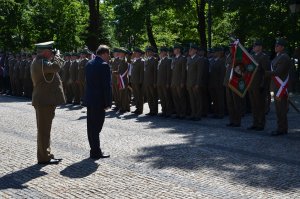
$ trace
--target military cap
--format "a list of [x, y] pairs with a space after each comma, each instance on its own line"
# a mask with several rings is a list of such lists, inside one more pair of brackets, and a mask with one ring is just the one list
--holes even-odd
[[72, 55], [68, 52], [66, 52], [62, 55], [66, 56], [70, 56]]
[[143, 54], [144, 54], [144, 51], [139, 48], [135, 48], [134, 47], [133, 52], [137, 52]]
[[168, 49], [169, 52], [173, 52], [174, 48], [173, 50], [173, 47], [169, 47], [169, 51]]
[[173, 49], [174, 49], [178, 48], [182, 50], [183, 49], [182, 45], [178, 44], [174, 44]]
[[146, 49], [146, 51], [150, 51], [155, 53], [156, 51], [154, 47], [150, 46], [149, 45]]
[[127, 52], [125, 48], [121, 47], [119, 48], [115, 48], [115, 51], [113, 52], [124, 53], [126, 54]]
[[39, 43], [35, 44], [36, 48], [39, 49], [53, 49], [54, 41], [49, 41], [47, 42]]
[[70, 55], [73, 56], [79, 57], [81, 55], [79, 53], [75, 52], [74, 52]]
[[81, 50], [80, 54], [88, 55], [92, 54], [88, 49], [85, 49]]
[[112, 52], [115, 53], [119, 52], [121, 50], [118, 48], [113, 48]]
[[261, 40], [255, 40], [253, 44], [253, 46], [262, 46], [263, 44]]
[[215, 46], [217, 47], [214, 47], [213, 51], [214, 49], [214, 52], [219, 52], [224, 50], [223, 47], [219, 46]]
[[163, 51], [164, 52], [168, 52], [169, 50], [169, 48], [164, 46], [163, 45], [160, 49], [161, 53]]
[[287, 41], [285, 39], [281, 38], [280, 38], [276, 40], [276, 45], [278, 45], [286, 47], [287, 45]]
[[199, 48], [197, 44], [190, 44], [190, 49], [194, 49], [198, 50]]

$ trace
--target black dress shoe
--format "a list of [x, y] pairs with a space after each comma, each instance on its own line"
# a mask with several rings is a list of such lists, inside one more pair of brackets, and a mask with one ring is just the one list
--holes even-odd
[[257, 131], [263, 131], [264, 129], [264, 127], [258, 127], [254, 130]]
[[99, 160], [97, 159], [109, 158], [110, 156], [110, 155], [103, 152], [99, 153], [101, 154], [94, 155], [90, 155], [90, 158], [92, 159]]
[[287, 132], [276, 131], [272, 131], [271, 134], [271, 136], [277, 136], [287, 134]]
[[226, 124], [227, 127], [231, 127], [235, 124], [231, 123]]
[[256, 130], [257, 128], [257, 127], [253, 125], [249, 127], [248, 126], [247, 130]]
[[59, 164], [59, 161], [60, 163], [62, 159], [58, 159], [52, 158], [54, 159], [50, 159], [49, 161], [42, 161], [37, 163], [40, 164], [49, 165], [54, 164]]

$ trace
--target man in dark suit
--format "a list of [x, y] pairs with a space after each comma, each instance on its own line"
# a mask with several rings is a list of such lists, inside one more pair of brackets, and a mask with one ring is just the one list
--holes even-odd
[[105, 111], [111, 107], [112, 101], [112, 88], [110, 68], [108, 64], [110, 57], [110, 52], [109, 47], [104, 45], [100, 45], [97, 50], [95, 59], [89, 61], [86, 66], [86, 88], [85, 103], [87, 107], [87, 129], [88, 139], [90, 147], [90, 158], [94, 159], [107, 158], [111, 156], [103, 153], [100, 147], [100, 133], [102, 129], [105, 118]]

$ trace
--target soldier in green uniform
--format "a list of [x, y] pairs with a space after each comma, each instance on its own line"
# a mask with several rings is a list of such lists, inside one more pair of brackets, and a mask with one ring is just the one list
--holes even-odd
[[120, 103], [120, 97], [118, 81], [118, 73], [120, 61], [119, 56], [119, 51], [121, 51], [117, 48], [114, 48], [113, 51], [113, 61], [112, 59], [110, 66], [111, 64], [112, 78], [112, 92], [113, 98], [115, 105], [115, 110], [119, 110], [121, 106]]
[[20, 70], [21, 58], [20, 54], [17, 54], [16, 57], [16, 61], [14, 65], [14, 69], [13, 76], [15, 87], [15, 95], [17, 96], [21, 96], [21, 84], [19, 76], [20, 76]]
[[272, 60], [271, 65], [271, 71], [266, 71], [267, 77], [272, 77], [271, 85], [271, 89], [274, 93], [274, 100], [277, 118], [277, 130], [273, 131], [271, 135], [274, 136], [283, 135], [288, 133], [288, 122], [287, 118], [288, 106], [288, 91], [289, 71], [291, 67], [291, 61], [289, 55], [285, 51], [285, 47], [287, 46], [287, 42], [283, 39], [277, 39], [275, 46], [275, 52], [277, 53], [276, 57]]
[[170, 117], [172, 113], [172, 102], [170, 86], [171, 82], [171, 67], [172, 59], [168, 58], [168, 50], [170, 50], [166, 47], [161, 47], [160, 50], [160, 59], [158, 63], [157, 70], [157, 89], [162, 108], [162, 113], [161, 115], [165, 117]]
[[263, 54], [262, 42], [258, 40], [254, 42], [253, 49], [254, 54], [253, 57], [256, 61], [258, 63], [257, 70], [252, 80], [251, 86], [249, 87], [248, 91], [251, 104], [251, 105], [253, 120], [252, 126], [248, 127], [248, 131], [249, 130], [263, 131], [265, 126], [265, 107], [266, 109], [265, 103], [264, 103], [267, 96], [267, 92], [268, 84], [271, 83], [267, 80], [270, 79], [265, 77], [265, 71], [270, 71], [270, 61], [268, 56], [264, 53]]
[[200, 68], [201, 72], [201, 76], [199, 84], [199, 89], [201, 101], [201, 116], [203, 117], [207, 117], [209, 109], [209, 100], [208, 98], [209, 94], [208, 90], [209, 72], [209, 61], [205, 55], [206, 53], [206, 49], [202, 48], [199, 48], [198, 53], [202, 63]]
[[176, 112], [176, 117], [182, 119], [186, 116], [187, 107], [186, 96], [186, 86], [185, 88], [186, 80], [186, 57], [183, 56], [181, 50], [182, 52], [182, 48], [180, 45], [176, 44], [175, 46], [174, 44], [174, 57], [171, 64], [172, 74], [171, 83], [172, 97]]
[[117, 77], [118, 83], [118, 89], [120, 100], [120, 113], [130, 112], [130, 101], [128, 92], [128, 88], [129, 80], [128, 75], [129, 69], [129, 65], [126, 59], [126, 51], [124, 48], [120, 48], [119, 51], [119, 60]]
[[33, 87], [31, 76], [30, 69], [31, 64], [33, 59], [32, 60], [32, 56], [29, 52], [27, 55], [27, 61], [25, 66], [24, 77], [24, 96], [28, 98], [31, 98], [32, 97], [32, 93]]
[[156, 58], [154, 56], [155, 51], [154, 47], [147, 47], [146, 50], [146, 55], [147, 57], [145, 61], [144, 68], [144, 86], [147, 99], [150, 111], [150, 112], [145, 115], [153, 116], [158, 114], [158, 100], [156, 84], [157, 82], [157, 68], [158, 62]]
[[201, 115], [202, 99], [200, 95], [200, 91], [199, 89], [200, 85], [200, 81], [203, 76], [202, 75], [202, 70], [204, 66], [204, 59], [201, 59], [199, 55], [197, 54], [198, 48], [198, 46], [194, 44], [193, 43], [190, 47], [189, 52], [189, 56], [187, 59], [187, 68], [186, 66], [187, 72], [186, 85], [189, 96], [190, 104], [191, 115], [187, 118], [192, 120], [197, 121], [201, 119]]
[[14, 67], [16, 60], [15, 56], [16, 55], [12, 54], [11, 55], [9, 58], [9, 63], [8, 61], [9, 67], [9, 73], [10, 79], [11, 93], [10, 93], [11, 95], [15, 95], [16, 89], [14, 79]]
[[80, 103], [80, 96], [78, 83], [77, 79], [78, 73], [78, 67], [79, 63], [78, 62], [79, 54], [77, 53], [73, 53], [71, 59], [72, 59], [70, 67], [70, 79], [72, 90], [72, 92], [74, 96], [73, 104], [75, 105], [79, 105]]
[[229, 123], [226, 125], [229, 127], [240, 127], [241, 123], [242, 111], [241, 113], [242, 105], [242, 100], [240, 96], [239, 96], [229, 88], [230, 74], [231, 76], [232, 66], [232, 58], [231, 53], [228, 53], [226, 56], [225, 63], [226, 71], [223, 84], [226, 90], [226, 99], [227, 107], [229, 118]]
[[214, 50], [214, 59], [211, 63], [210, 67], [209, 84], [209, 90], [210, 94], [213, 104], [214, 115], [213, 117], [217, 119], [222, 119], [224, 116], [224, 89], [223, 84], [225, 73], [226, 68], [225, 67], [225, 62], [223, 48], [221, 47], [216, 47]]
[[78, 75], [77, 79], [79, 88], [80, 96], [81, 101], [83, 101], [85, 86], [85, 67], [87, 63], [89, 60], [88, 58], [90, 54], [89, 53], [86, 49], [81, 52], [81, 59], [79, 63], [78, 70]]
[[50, 150], [50, 136], [52, 121], [54, 117], [55, 113], [56, 106], [65, 103], [65, 100], [63, 90], [62, 83], [58, 74], [62, 63], [60, 59], [55, 57], [52, 64], [49, 60], [54, 56], [51, 50], [53, 46], [53, 42], [46, 42], [42, 43], [36, 44], [38, 55], [33, 61], [31, 65], [31, 71], [33, 84], [34, 86], [32, 98], [32, 104], [34, 107], [36, 112], [37, 128], [37, 158], [39, 164], [57, 164], [61, 161], [59, 159], [55, 159], [53, 155]]
[[142, 56], [144, 53], [141, 49], [137, 48], [136, 47], [133, 51], [133, 55], [134, 59], [132, 61], [131, 77], [130, 80], [133, 91], [133, 94], [135, 101], [136, 110], [132, 112], [138, 115], [139, 115], [143, 113], [143, 107], [144, 101], [143, 94], [143, 90], [144, 70], [144, 60], [142, 57]]
[[65, 53], [64, 56], [64, 60], [65, 60], [63, 65], [61, 69], [61, 77], [63, 85], [64, 91], [66, 98], [66, 100], [68, 104], [72, 104], [73, 94], [72, 88], [70, 80], [70, 73], [71, 59], [70, 61], [71, 54], [69, 53]]
[[26, 53], [22, 53], [21, 58], [21, 62], [19, 66], [19, 79], [21, 92], [21, 96], [25, 95], [24, 94], [23, 91], [24, 93], [24, 82], [25, 70], [27, 62], [26, 57]]

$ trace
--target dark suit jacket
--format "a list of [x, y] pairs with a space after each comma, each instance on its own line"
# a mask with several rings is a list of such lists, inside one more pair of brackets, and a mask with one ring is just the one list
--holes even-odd
[[89, 61], [86, 66], [86, 71], [85, 75], [86, 79], [86, 88], [85, 103], [88, 107], [92, 107], [103, 108], [110, 107], [112, 102], [112, 92], [110, 67], [109, 66], [103, 59], [96, 55], [95, 59]]

